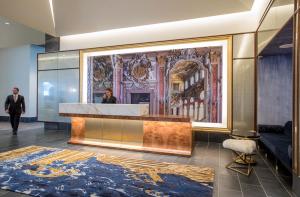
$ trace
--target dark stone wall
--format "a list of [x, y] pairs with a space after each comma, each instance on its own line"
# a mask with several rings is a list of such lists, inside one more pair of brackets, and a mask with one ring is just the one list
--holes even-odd
[[45, 37], [45, 50], [46, 54], [48, 52], [56, 52], [60, 50], [60, 38], [58, 37], [54, 37], [50, 35], [46, 34]]

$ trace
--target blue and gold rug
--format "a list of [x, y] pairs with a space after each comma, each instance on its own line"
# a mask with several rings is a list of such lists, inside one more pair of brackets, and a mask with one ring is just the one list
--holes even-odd
[[187, 165], [182, 165], [171, 163], [164, 163], [110, 156], [95, 153], [62, 149], [34, 146], [31, 146], [11, 151], [0, 153], [0, 187], [4, 189], [36, 196], [106, 196], [120, 197], [147, 196], [168, 196], [211, 197], [213, 192], [213, 185], [214, 173], [212, 168], [203, 168]]

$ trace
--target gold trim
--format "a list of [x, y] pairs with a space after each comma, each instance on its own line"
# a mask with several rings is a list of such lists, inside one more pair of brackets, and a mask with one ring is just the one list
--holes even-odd
[[162, 154], [173, 155], [177, 155], [189, 157], [192, 155], [192, 150], [183, 150], [167, 149], [163, 148], [147, 147], [137, 145], [123, 144], [119, 144], [112, 142], [104, 142], [99, 140], [83, 139], [71, 139], [67, 142], [70, 144], [72, 144], [79, 145], [77, 144], [83, 145], [99, 147], [111, 148], [116, 149], [123, 149], [133, 151], [149, 152]]
[[83, 55], [84, 53], [81, 49], [80, 52], [80, 64], [79, 68], [80, 76], [79, 82], [80, 86], [79, 88], [80, 94], [80, 103], [82, 103], [82, 88], [83, 84], [82, 80], [83, 76]]
[[[293, 132], [292, 139], [293, 153], [293, 159], [292, 164], [293, 172], [299, 176], [300, 175], [299, 162], [299, 52], [300, 48], [299, 37], [299, 18], [300, 16], [298, 12], [293, 16], [295, 17], [293, 21], [293, 75], [294, 73], [293, 82]], [[299, 0], [298, 0], [295, 7], [298, 7], [299, 4]]]
[[232, 40], [232, 36], [230, 35], [226, 35], [224, 36], [220, 36], [204, 37], [190, 38], [184, 39], [180, 39], [163, 41], [149, 42], [132, 44], [128, 44], [111, 46], [100, 47], [94, 48], [85, 49], [79, 50], [83, 53], [103, 51], [112, 50], [122, 49], [133, 48], [139, 48], [153, 46], [169, 45], [174, 44], [178, 44], [189, 43], [211, 41], [228, 40]]
[[259, 24], [256, 30], [257, 33], [262, 24], [265, 18], [273, 4], [275, 0], [271, 0], [267, 6], [259, 22]]
[[227, 93], [227, 103], [228, 101], [227, 108], [227, 121], [228, 121], [226, 130], [232, 130], [233, 122], [233, 90], [233, 72], [232, 74], [233, 66], [233, 38], [231, 35], [228, 39], [227, 52], [228, 53], [227, 56], [228, 61], [227, 66], [227, 75], [228, 73], [227, 80], [227, 88], [228, 86]]
[[100, 51], [115, 50], [119, 49], [136, 48], [146, 47], [153, 46], [158, 46], [176, 44], [190, 43], [201, 42], [214, 41], [218, 41], [227, 40], [227, 125], [225, 128], [221, 127], [214, 127], [210, 128], [206, 127], [193, 127], [193, 130], [198, 131], [205, 131], [224, 132], [228, 133], [232, 129], [233, 121], [232, 113], [233, 109], [232, 96], [233, 98], [232, 92], [233, 86], [232, 79], [233, 53], [232, 55], [233, 50], [232, 49], [233, 43], [232, 35], [222, 35], [224, 36], [219, 36], [203, 37], [183, 39], [171, 40], [164, 41], [150, 42], [131, 44], [120, 45], [100, 47], [96, 48], [84, 49], [80, 50], [80, 102], [82, 102], [82, 94], [83, 62], [83, 57], [85, 53]]
[[208, 131], [209, 132], [225, 133], [230, 133], [231, 129], [225, 128], [219, 127], [221, 128], [211, 127], [193, 127], [192, 130], [196, 132]]
[[254, 62], [254, 115], [253, 130], [257, 131], [257, 120], [258, 98], [257, 100], [258, 94], [258, 32], [255, 32], [254, 37], [254, 57], [255, 55]]

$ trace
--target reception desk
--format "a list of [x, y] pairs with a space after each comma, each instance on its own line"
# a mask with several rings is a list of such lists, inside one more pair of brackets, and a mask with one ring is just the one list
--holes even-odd
[[72, 104], [66, 103], [61, 103], [59, 106], [59, 112], [61, 116], [71, 117], [71, 122], [72, 126], [70, 143], [75, 144], [89, 145], [107, 147], [144, 151], [190, 156], [192, 152], [193, 138], [190, 118], [188, 117], [157, 115], [149, 115], [149, 108], [148, 104], [82, 104], [76, 103]]

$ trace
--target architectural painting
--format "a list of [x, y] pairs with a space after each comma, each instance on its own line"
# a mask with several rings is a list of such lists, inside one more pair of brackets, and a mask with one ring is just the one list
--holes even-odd
[[215, 44], [212, 46], [186, 47], [163, 50], [145, 50], [141, 52], [125, 52], [102, 55], [103, 54], [87, 56], [87, 73], [88, 77], [87, 88], [87, 102], [101, 103], [103, 94], [106, 88], [112, 88], [118, 103], [130, 104], [145, 103], [149, 103], [149, 110], [151, 114], [183, 115], [188, 116], [195, 122], [214, 123], [222, 123], [223, 104], [224, 84], [227, 84], [227, 76], [224, 77], [224, 59], [224, 46]]

